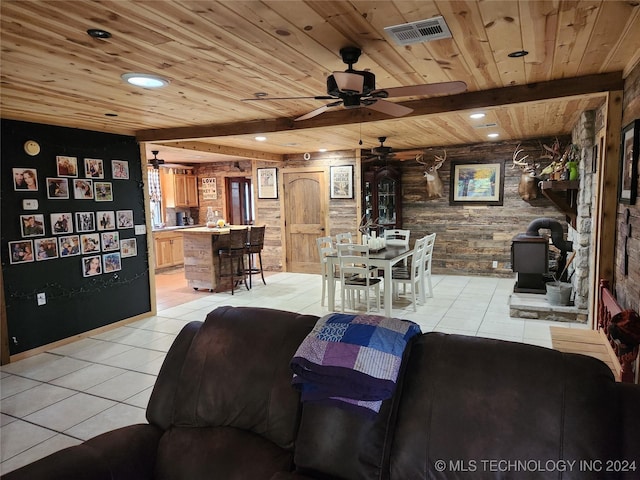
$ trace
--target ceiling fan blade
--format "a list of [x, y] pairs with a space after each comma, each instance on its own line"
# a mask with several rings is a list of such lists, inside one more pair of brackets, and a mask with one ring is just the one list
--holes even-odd
[[416, 160], [415, 159], [418, 154], [425, 152], [421, 149], [417, 149], [413, 150], [407, 150], [394, 152], [396, 153], [396, 159], [400, 161], [412, 160]]
[[302, 116], [294, 119], [294, 121], [300, 121], [309, 119], [314, 117], [323, 113], [327, 110], [332, 107], [337, 106], [342, 104], [342, 100], [330, 103], [318, 108]]
[[355, 73], [347, 72], [333, 72], [333, 76], [335, 80], [339, 90], [342, 92], [363, 93], [364, 83], [364, 76]]
[[398, 87], [394, 87], [386, 89], [380, 89], [371, 93], [371, 96], [375, 97], [377, 92], [387, 92], [387, 98], [395, 97], [418, 96], [440, 95], [449, 94], [457, 94], [466, 91], [467, 87], [466, 83], [462, 81], [453, 81], [451, 82], [445, 82], [429, 84], [418, 85]]
[[368, 102], [364, 104], [367, 108], [396, 117], [400, 117], [408, 114], [414, 111], [413, 109], [406, 107], [402, 105], [390, 102], [380, 99], [379, 99], [371, 103]]
[[304, 99], [327, 100], [332, 100], [336, 99], [336, 97], [325, 95], [323, 96], [312, 96], [290, 97], [259, 97], [243, 99], [239, 101], [260, 101], [281, 100], [291, 100]]

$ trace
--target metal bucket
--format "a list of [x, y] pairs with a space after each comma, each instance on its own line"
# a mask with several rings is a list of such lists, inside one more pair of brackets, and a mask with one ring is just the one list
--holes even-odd
[[547, 282], [546, 285], [546, 297], [549, 304], [552, 305], [566, 306], [570, 305], [570, 302], [572, 290], [572, 286], [570, 283], [560, 282]]

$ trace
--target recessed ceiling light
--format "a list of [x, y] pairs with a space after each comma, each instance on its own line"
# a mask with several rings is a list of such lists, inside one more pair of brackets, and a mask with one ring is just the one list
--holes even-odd
[[256, 136], [254, 139], [257, 141], [266, 141], [267, 139], [267, 137], [263, 136]]
[[140, 73], [126, 73], [121, 76], [121, 78], [130, 84], [144, 88], [160, 88], [165, 86], [169, 84], [169, 80], [166, 79], [157, 75]]
[[499, 136], [499, 134], [497, 133], [491, 133], [487, 135], [490, 138], [495, 138]]
[[111, 33], [105, 30], [99, 29], [88, 29], [87, 32], [88, 35], [94, 38], [104, 39], [111, 38]]
[[522, 57], [528, 55], [529, 52], [525, 50], [521, 50], [519, 51], [515, 51], [508, 54], [508, 57], [515, 58]]
[[319, 152], [325, 152], [328, 150], [325, 148], [321, 148], [320, 147]]
[[470, 118], [475, 119], [479, 119], [485, 117], [485, 114], [483, 113], [474, 113], [470, 115]]

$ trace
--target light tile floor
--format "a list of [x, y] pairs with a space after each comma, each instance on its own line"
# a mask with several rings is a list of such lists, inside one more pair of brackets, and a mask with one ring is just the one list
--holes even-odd
[[[266, 286], [255, 276], [252, 291], [241, 288], [234, 294], [195, 291], [187, 287], [181, 269], [170, 273], [156, 276], [158, 299], [158, 315], [59, 347], [0, 368], [0, 434], [1, 454], [0, 475], [65, 447], [77, 444], [100, 433], [130, 424], [145, 422], [145, 411], [158, 371], [173, 340], [184, 325], [191, 320], [204, 320], [207, 313], [221, 305], [268, 307], [322, 316], [329, 311], [320, 304], [321, 279], [319, 275], [283, 273], [268, 274]], [[501, 339], [551, 347], [549, 328], [554, 322], [510, 318], [508, 300], [514, 285], [514, 279], [441, 275], [433, 275], [434, 296], [414, 311], [409, 299], [400, 298], [393, 306], [393, 316], [413, 320], [421, 326], [423, 332], [435, 331]], [[586, 328], [583, 324], [562, 323], [563, 327]]]

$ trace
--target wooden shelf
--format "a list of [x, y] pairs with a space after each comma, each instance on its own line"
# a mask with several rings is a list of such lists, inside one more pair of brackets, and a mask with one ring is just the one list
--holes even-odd
[[541, 190], [544, 196], [550, 200], [560, 211], [566, 215], [567, 221], [574, 228], [576, 228], [577, 208], [577, 199], [580, 182], [577, 180], [570, 181], [564, 180], [548, 181], [541, 181]]

